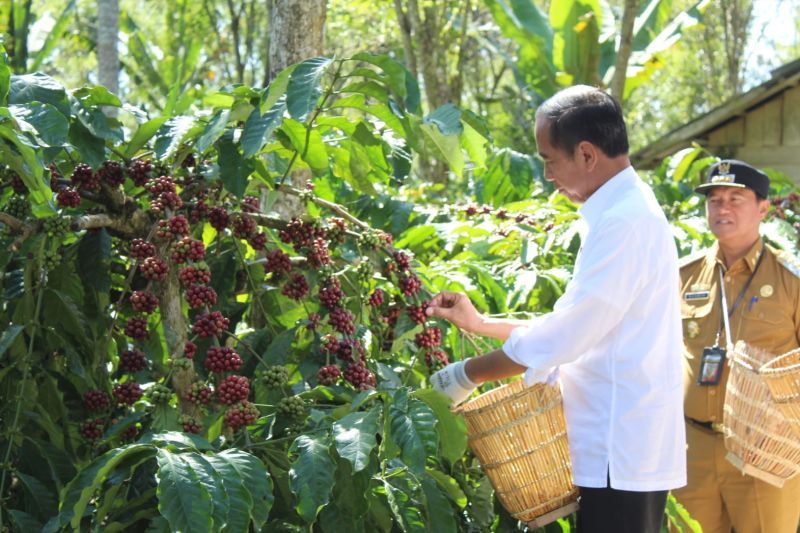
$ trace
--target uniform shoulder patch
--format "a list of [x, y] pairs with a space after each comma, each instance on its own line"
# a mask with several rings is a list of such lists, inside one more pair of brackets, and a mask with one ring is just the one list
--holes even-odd
[[679, 266], [681, 269], [685, 267], [694, 263], [703, 258], [707, 255], [707, 250], [703, 250], [694, 253], [679, 259]]
[[775, 254], [778, 261], [782, 266], [792, 273], [796, 277], [800, 278], [800, 260], [794, 255], [784, 250], [775, 250]]

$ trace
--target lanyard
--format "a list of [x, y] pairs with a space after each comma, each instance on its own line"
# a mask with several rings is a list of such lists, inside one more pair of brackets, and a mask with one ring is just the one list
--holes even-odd
[[764, 248], [763, 245], [755, 267], [751, 273], [742, 289], [739, 293], [731, 309], [728, 312], [726, 293], [724, 287], [724, 281], [722, 269], [719, 270], [720, 282], [720, 286], [722, 310], [722, 321], [718, 330], [716, 338], [715, 345], [718, 345], [722, 326], [725, 328], [728, 350], [732, 350], [732, 342], [729, 318], [733, 316], [734, 312], [741, 302], [754, 277], [760, 266], [764, 256]]

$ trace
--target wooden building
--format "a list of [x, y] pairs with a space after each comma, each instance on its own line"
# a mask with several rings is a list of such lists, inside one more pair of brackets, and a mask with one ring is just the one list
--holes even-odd
[[757, 167], [777, 169], [800, 183], [800, 59], [774, 70], [769, 80], [745, 93], [735, 97], [713, 110], [671, 132], [631, 156], [636, 167], [644, 169], [655, 167], [666, 157], [696, 142], [718, 156], [743, 160]]

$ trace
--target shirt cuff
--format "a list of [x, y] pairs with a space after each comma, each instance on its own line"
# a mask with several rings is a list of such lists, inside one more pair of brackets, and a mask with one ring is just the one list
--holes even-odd
[[503, 352], [513, 361], [518, 364], [525, 366], [529, 366], [526, 362], [522, 361], [516, 350], [519, 339], [529, 332], [531, 328], [524, 326], [520, 326], [512, 330], [508, 338], [504, 343], [502, 347]]

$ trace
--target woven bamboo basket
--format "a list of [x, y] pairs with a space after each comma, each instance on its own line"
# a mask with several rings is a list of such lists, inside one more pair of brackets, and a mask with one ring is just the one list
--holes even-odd
[[750, 475], [778, 487], [782, 487], [785, 481], [800, 472], [800, 440], [794, 435], [791, 425], [772, 401], [769, 388], [757, 370], [774, 357], [770, 354], [739, 341], [735, 346], [726, 392], [724, 407], [725, 446], [728, 451], [726, 458], [745, 474]]
[[759, 373], [769, 388], [773, 402], [777, 408], [781, 410], [785, 417], [792, 426], [796, 436], [800, 436], [800, 349], [796, 349], [772, 359], [766, 363], [759, 369]]
[[501, 503], [514, 518], [528, 523], [528, 527], [540, 527], [576, 511], [578, 491], [573, 483], [561, 394], [557, 385], [538, 384], [528, 387], [522, 379], [487, 392], [459, 407], [457, 411], [464, 414], [467, 428], [469, 446], [479, 460]]

